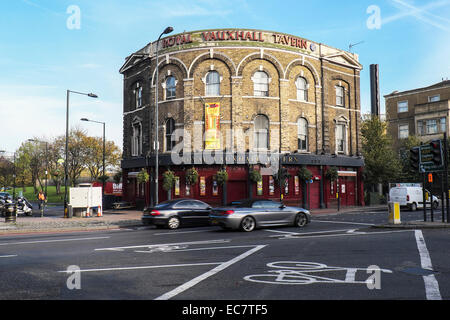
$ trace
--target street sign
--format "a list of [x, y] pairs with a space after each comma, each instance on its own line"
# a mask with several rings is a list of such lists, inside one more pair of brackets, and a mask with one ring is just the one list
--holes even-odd
[[425, 172], [433, 172], [440, 171], [444, 170], [443, 162], [436, 162], [436, 156], [434, 150], [436, 149], [431, 145], [433, 144], [428, 144], [426, 145], [422, 145], [419, 147], [420, 163], [419, 167], [420, 169], [419, 171], [424, 173]]

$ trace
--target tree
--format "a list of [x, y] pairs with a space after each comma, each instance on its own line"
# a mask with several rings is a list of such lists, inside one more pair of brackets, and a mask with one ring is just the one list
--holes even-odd
[[4, 187], [8, 187], [12, 185], [13, 181], [14, 166], [13, 162], [3, 156], [0, 156], [0, 188]]
[[88, 156], [90, 152], [89, 147], [85, 144], [86, 138], [85, 131], [77, 128], [71, 130], [69, 134], [68, 151], [68, 174], [71, 185], [74, 186], [77, 180], [80, 176], [82, 172], [85, 168]]
[[[97, 137], [89, 137], [85, 136], [83, 138], [88, 149], [87, 148], [86, 168], [89, 170], [92, 180], [98, 180], [103, 173], [103, 138]], [[105, 141], [105, 176], [107, 173], [107, 169], [110, 168], [116, 170], [120, 165], [120, 160], [122, 156], [120, 149], [115, 144], [113, 141]]]
[[421, 142], [417, 136], [411, 136], [411, 135], [402, 141], [398, 153], [399, 161], [401, 165], [402, 169], [398, 177], [398, 182], [417, 182], [421, 180], [419, 172], [411, 167], [410, 160], [410, 149], [414, 147], [419, 146]]
[[392, 148], [392, 142], [391, 138], [387, 133], [387, 126], [386, 122], [381, 121], [378, 117], [375, 116], [363, 122], [361, 126], [362, 144], [362, 151], [365, 161], [365, 168], [364, 173], [365, 183], [374, 190], [376, 185], [381, 184], [385, 184], [395, 179], [399, 175], [401, 168], [400, 162], [395, 152]]

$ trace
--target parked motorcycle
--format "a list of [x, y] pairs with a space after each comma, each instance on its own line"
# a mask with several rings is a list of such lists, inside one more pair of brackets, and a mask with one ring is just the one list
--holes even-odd
[[28, 216], [32, 216], [32, 210], [33, 206], [32, 205], [25, 197], [22, 196], [17, 198], [17, 214], [24, 214]]
[[8, 196], [0, 196], [0, 213], [2, 217], [5, 217], [6, 215], [7, 208], [7, 204], [13, 203], [12, 197]]

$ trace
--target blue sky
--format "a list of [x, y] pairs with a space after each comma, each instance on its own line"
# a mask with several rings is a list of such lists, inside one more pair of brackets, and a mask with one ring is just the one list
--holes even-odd
[[[36, 137], [48, 139], [65, 133], [66, 89], [99, 94], [99, 100], [77, 95], [71, 95], [70, 125], [86, 129], [89, 135], [102, 136], [101, 125], [78, 121], [83, 117], [107, 122], [107, 139], [113, 140], [122, 148], [122, 78], [118, 71], [126, 56], [155, 40], [166, 26], [173, 26], [176, 32], [215, 28], [247, 28], [269, 30], [287, 33], [342, 49], [348, 50], [349, 44], [365, 41], [352, 49], [359, 55], [364, 68], [361, 77], [361, 99], [363, 112], [370, 112], [369, 64], [376, 63], [380, 65], [381, 94], [385, 95], [395, 90], [403, 90], [430, 85], [450, 77], [450, 0], [379, 0], [338, 1], [328, 0], [303, 1], [241, 0], [176, 0], [166, 1], [132, 0], [127, 1], [111, 0], [1, 0], [0, 5], [0, 131], [0, 150], [15, 151], [27, 138]], [[367, 12], [372, 5], [378, 7], [381, 19], [381, 28], [369, 28], [367, 22], [373, 15], [374, 11]], [[80, 29], [70, 29], [67, 25], [74, 12], [67, 9], [74, 5], [80, 9]]]

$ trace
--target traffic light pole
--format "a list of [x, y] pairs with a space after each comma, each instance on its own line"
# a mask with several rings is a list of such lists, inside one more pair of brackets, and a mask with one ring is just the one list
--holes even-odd
[[423, 208], [424, 218], [424, 222], [428, 221], [427, 220], [426, 213], [426, 203], [425, 186], [425, 180], [426, 182], [425, 175], [427, 174], [423, 173], [422, 174], [422, 185], [423, 201]]
[[[445, 188], [444, 192], [446, 200], [447, 218], [447, 223], [449, 223], [450, 221], [450, 206], [448, 179], [448, 147], [447, 134], [445, 131], [444, 136], [444, 177], [445, 175], [444, 182]], [[444, 199], [442, 199], [443, 203]]]

